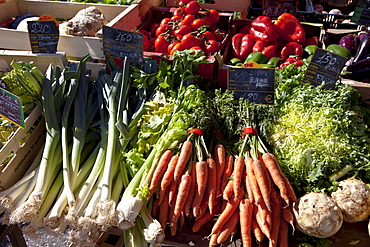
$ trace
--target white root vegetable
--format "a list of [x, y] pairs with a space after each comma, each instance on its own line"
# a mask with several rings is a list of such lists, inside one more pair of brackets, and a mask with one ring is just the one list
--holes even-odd
[[312, 192], [305, 195], [298, 200], [298, 203], [293, 205], [293, 210], [296, 220], [296, 225], [297, 229], [306, 234], [312, 236], [319, 238], [327, 238], [334, 235], [341, 228], [343, 221], [343, 216], [341, 210], [333, 199], [329, 196], [323, 193], [317, 192]]
[[360, 180], [352, 178], [350, 178], [339, 182], [338, 188], [333, 192], [332, 192], [331, 196], [336, 202], [341, 209], [343, 214], [344, 221], [352, 223], [366, 220], [370, 214], [370, 190], [369, 186]]

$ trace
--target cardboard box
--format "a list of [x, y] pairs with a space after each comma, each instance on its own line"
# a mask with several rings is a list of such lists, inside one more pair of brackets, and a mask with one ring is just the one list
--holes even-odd
[[[91, 6], [96, 6], [101, 10], [108, 22], [107, 26], [127, 30], [134, 30], [141, 22], [138, 4], [126, 5], [100, 4], [50, 1], [23, 0], [10, 0], [5, 3], [0, 4], [0, 12], [2, 13], [0, 17], [0, 22], [6, 21], [12, 17], [17, 15], [29, 13], [37, 16], [47, 14], [54, 16], [56, 18], [63, 18], [70, 19], [81, 9]], [[65, 35], [59, 35], [58, 52], [64, 52], [67, 57], [80, 58], [90, 53], [93, 59], [105, 60], [102, 45], [102, 31], [97, 32], [97, 37], [88, 37]], [[5, 49], [31, 51], [31, 48], [27, 31], [19, 31], [11, 29], [0, 28], [0, 49]]]

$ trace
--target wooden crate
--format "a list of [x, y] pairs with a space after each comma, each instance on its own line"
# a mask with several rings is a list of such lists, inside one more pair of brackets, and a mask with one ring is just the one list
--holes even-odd
[[[57, 18], [71, 18], [81, 9], [91, 6], [95, 6], [99, 8], [109, 22], [106, 26], [127, 30], [134, 30], [141, 22], [138, 4], [126, 5], [98, 4], [68, 2], [48, 1], [26, 0], [9, 0], [5, 3], [0, 4], [0, 22], [6, 21], [14, 16], [28, 13], [38, 15], [49, 14]], [[97, 59], [104, 60], [103, 48], [101, 36], [103, 35], [101, 30], [97, 33], [97, 37], [85, 37], [66, 35], [60, 35], [57, 52], [65, 52], [67, 57], [80, 58], [90, 53], [93, 59]], [[20, 31], [3, 28], [0, 31], [0, 48], [16, 50], [31, 51], [31, 48], [27, 31]]]
[[[45, 137], [45, 123], [41, 113], [42, 113], [41, 107], [36, 107], [25, 120], [25, 129], [18, 128], [11, 137], [0, 150], [0, 191], [5, 190], [17, 182], [24, 174], [30, 166], [44, 143]], [[14, 154], [8, 163], [4, 163], [10, 154]]]
[[[242, 12], [246, 13], [248, 12], [251, 1], [249, 0], [213, 0], [212, 3], [202, 3], [200, 4], [201, 8], [206, 9], [214, 9], [222, 11], [238, 12]], [[170, 7], [177, 6], [180, 1], [181, 0], [166, 0], [166, 6]]]

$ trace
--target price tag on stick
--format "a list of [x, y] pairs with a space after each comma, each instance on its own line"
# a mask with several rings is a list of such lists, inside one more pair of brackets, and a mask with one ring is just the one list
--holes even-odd
[[304, 76], [303, 81], [305, 83], [311, 84], [315, 86], [318, 86], [325, 82], [325, 88], [333, 88], [335, 85], [341, 72], [345, 65], [347, 58], [319, 48], [318, 47], [312, 58], [310, 63]]
[[0, 88], [0, 116], [1, 116], [7, 119], [13, 123], [24, 129], [25, 128], [24, 117], [24, 116], [21, 99], [17, 96], [7, 91], [2, 88]]
[[133, 32], [120, 29], [112, 28], [107, 26], [103, 26], [103, 45], [104, 55], [112, 57], [121, 59], [125, 57], [129, 57], [131, 62], [143, 63], [143, 34], [141, 33]]
[[358, 1], [358, 2], [354, 11], [354, 13], [351, 19], [351, 21], [359, 25], [370, 25], [370, 1], [362, 0]]
[[259, 104], [274, 104], [275, 78], [275, 69], [259, 68], [231, 68], [231, 66], [228, 70], [228, 89], [235, 91], [235, 97], [238, 98], [243, 97], [248, 99], [248, 101], [253, 102]]
[[54, 21], [30, 21], [26, 24], [28, 24], [28, 30], [31, 47], [32, 53], [45, 53], [54, 54], [57, 52], [57, 48], [59, 39], [59, 30]]

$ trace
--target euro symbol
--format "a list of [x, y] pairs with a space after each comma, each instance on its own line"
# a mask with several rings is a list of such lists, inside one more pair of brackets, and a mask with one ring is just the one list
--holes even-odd
[[272, 103], [272, 95], [268, 95], [265, 97], [265, 101], [268, 103]]

